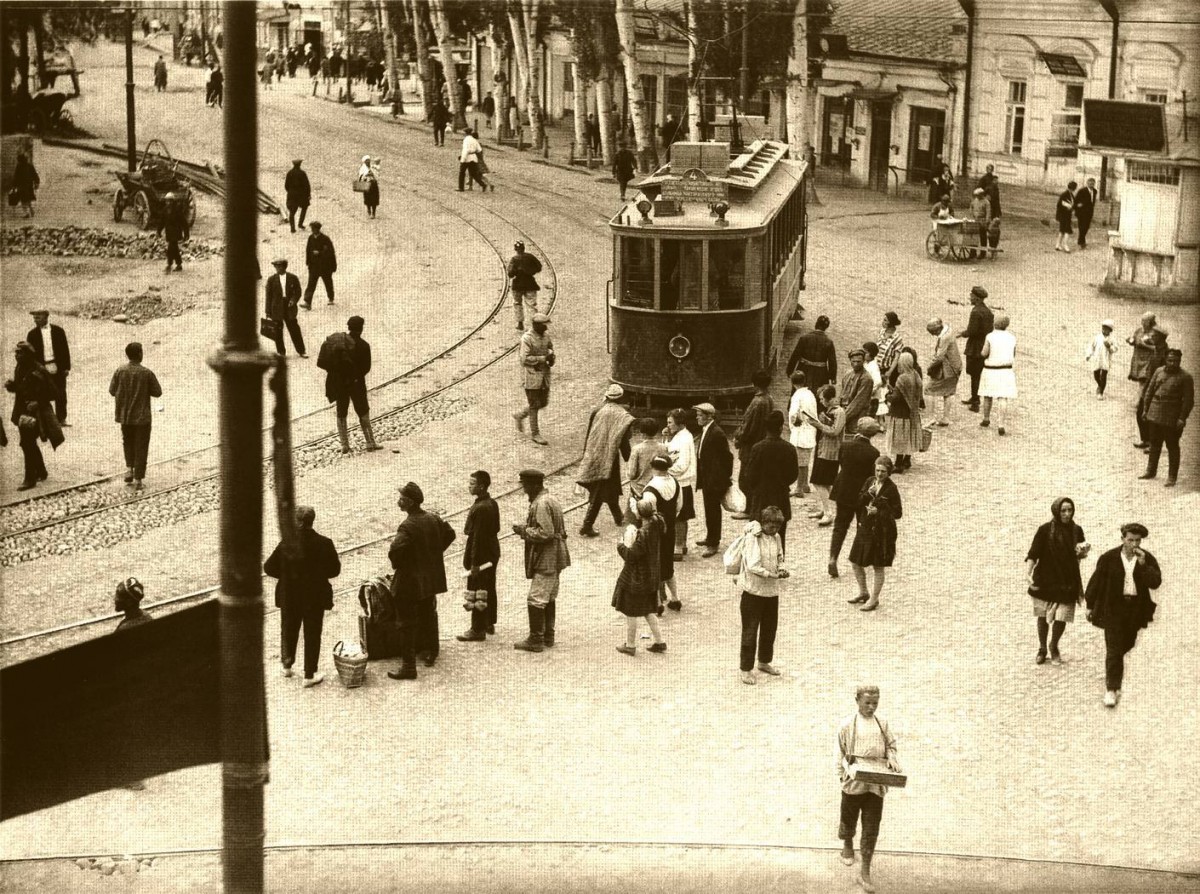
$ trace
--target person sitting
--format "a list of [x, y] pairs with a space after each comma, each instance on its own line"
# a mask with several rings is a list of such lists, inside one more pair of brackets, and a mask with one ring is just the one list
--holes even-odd
[[955, 215], [951, 202], [951, 198], [949, 194], [943, 194], [938, 202], [933, 205], [929, 216], [932, 222], [931, 226], [935, 232], [937, 228], [935, 223], [939, 220], [948, 220], [953, 219]]

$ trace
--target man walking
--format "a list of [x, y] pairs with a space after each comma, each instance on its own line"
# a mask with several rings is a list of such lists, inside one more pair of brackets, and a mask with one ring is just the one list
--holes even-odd
[[167, 245], [165, 273], [170, 274], [174, 262], [174, 271], [182, 271], [182, 257], [179, 245], [181, 241], [187, 241], [190, 237], [185, 208], [179, 196], [174, 193], [168, 193], [164, 196], [163, 207], [157, 234], [165, 237]]
[[[747, 499], [747, 510], [749, 510], [749, 494], [746, 473], [751, 449], [765, 436], [767, 428], [766, 423], [768, 414], [775, 409], [772, 399], [768, 392], [771, 380], [770, 371], [760, 370], [752, 375], [752, 383], [756, 391], [744, 412], [741, 425], [735, 436], [734, 444], [738, 452], [739, 465], [738, 486]], [[732, 514], [734, 519], [748, 519], [752, 515], [747, 511]]]
[[320, 656], [324, 613], [333, 609], [333, 594], [329, 579], [339, 577], [341, 569], [340, 559], [332, 540], [314, 531], [315, 510], [308, 506], [296, 506], [295, 513], [298, 535], [295, 552], [291, 554], [283, 542], [277, 545], [264, 564], [264, 572], [278, 581], [275, 591], [275, 604], [280, 610], [281, 637], [280, 652], [283, 677], [292, 677], [301, 626], [304, 631], [304, 688], [311, 688], [321, 683], [325, 676], [317, 672]]
[[514, 243], [515, 254], [510, 258], [506, 272], [511, 281], [511, 285], [517, 330], [524, 330], [526, 318], [531, 320], [535, 313], [542, 312], [537, 306], [537, 299], [540, 288], [535, 277], [541, 272], [542, 266], [539, 260], [533, 255], [527, 252], [524, 241]]
[[637, 159], [624, 140], [621, 140], [612, 164], [612, 175], [618, 183], [621, 201], [625, 203], [628, 185], [635, 175], [637, 168]]
[[152, 424], [151, 398], [161, 397], [162, 389], [154, 373], [142, 365], [143, 349], [140, 343], [131, 341], [124, 350], [129, 361], [115, 371], [110, 384], [110, 393], [115, 399], [115, 420], [121, 427], [124, 455], [127, 469], [124, 482], [133, 484], [136, 490], [143, 490]]
[[442, 101], [439, 99], [434, 101], [430, 113], [430, 120], [432, 127], [435, 146], [445, 146], [445, 133], [449, 120], [449, 113], [446, 107]]
[[697, 455], [696, 490], [701, 493], [705, 514], [706, 536], [695, 545], [703, 547], [702, 557], [707, 558], [717, 554], [721, 539], [723, 500], [732, 483], [733, 460], [727, 435], [716, 420], [717, 412], [713, 404], [706, 402], [693, 407], [701, 430], [696, 449]]
[[464, 529], [466, 543], [463, 555], [463, 568], [468, 571], [467, 590], [474, 591], [484, 590], [487, 594], [486, 609], [472, 612], [470, 629], [455, 638], [464, 642], [485, 641], [488, 634], [494, 634], [497, 614], [496, 576], [500, 553], [498, 538], [500, 519], [498, 506], [489, 493], [491, 478], [487, 471], [479, 470], [470, 475], [469, 492], [476, 499], [469, 509]]
[[416, 660], [418, 642], [428, 649], [424, 665], [432, 668], [438, 656], [438, 624], [436, 596], [447, 591], [443, 554], [456, 537], [454, 530], [439, 516], [426, 512], [421, 508], [424, 498], [421, 488], [411, 480], [401, 488], [397, 504], [407, 517], [400, 525], [388, 553], [393, 570], [392, 593], [401, 639], [401, 666], [387, 675], [393, 680], [417, 679]]
[[839, 390], [839, 400], [845, 411], [844, 432], [855, 432], [858, 420], [871, 415], [871, 400], [875, 387], [872, 379], [865, 369], [866, 351], [858, 347], [848, 352], [848, 359], [852, 368], [843, 376]]
[[168, 75], [167, 68], [163, 55], [160, 55], [153, 68], [154, 83], [156, 92], [166, 92], [167, 80]]
[[587, 538], [599, 536], [594, 527], [602, 506], [608, 505], [617, 528], [621, 529], [624, 513], [621, 504], [621, 459], [629, 460], [630, 454], [630, 428], [634, 420], [628, 410], [617, 402], [625, 396], [620, 385], [612, 384], [606, 390], [604, 403], [592, 412], [585, 435], [585, 443], [577, 482], [587, 490], [589, 495], [588, 507], [579, 533]]
[[300, 296], [300, 286], [298, 277], [287, 272], [288, 261], [284, 258], [277, 258], [272, 262], [276, 274], [266, 278], [265, 287], [265, 315], [278, 323], [275, 336], [275, 343], [278, 355], [287, 355], [282, 333], [285, 326], [299, 357], [303, 358], [307, 357], [303, 336], [297, 319]]
[[375, 440], [371, 423], [365, 378], [372, 366], [371, 346], [362, 336], [365, 322], [361, 316], [354, 315], [347, 322], [347, 333], [335, 333], [325, 340], [318, 356], [317, 367], [326, 371], [325, 393], [328, 401], [335, 404], [337, 427], [342, 453], [349, 454], [348, 409], [353, 405], [362, 430], [368, 451], [376, 451], [381, 449]]
[[304, 293], [304, 307], [310, 311], [318, 279], [323, 282], [330, 306], [334, 303], [334, 295], [333, 274], [337, 269], [336, 253], [331, 239], [322, 232], [322, 224], [318, 221], [312, 221], [309, 225], [311, 232], [306, 244], [306, 264], [308, 271], [308, 279]]
[[289, 225], [292, 233], [297, 231], [296, 213], [299, 209], [299, 227], [303, 230], [305, 217], [309, 208], [311, 197], [311, 185], [307, 174], [302, 168], [302, 159], [293, 159], [293, 167], [288, 172], [285, 178], [286, 205], [288, 212]]
[[37, 360], [43, 365], [53, 384], [56, 392], [54, 400], [57, 419], [61, 426], [70, 426], [66, 419], [67, 409], [66, 381], [71, 368], [71, 358], [68, 340], [62, 327], [49, 323], [49, 312], [44, 309], [31, 311], [35, 325], [27, 334], [26, 341], [32, 348]]
[[544, 488], [544, 472], [529, 469], [519, 472], [520, 483], [530, 501], [526, 523], [513, 525], [511, 530], [525, 542], [525, 577], [531, 581], [527, 604], [530, 632], [526, 639], [513, 645], [515, 650], [541, 653], [544, 647], [553, 647], [555, 643], [556, 604], [561, 572], [571, 565], [571, 561], [566, 541], [567, 535], [562, 507]]
[[854, 436], [840, 447], [838, 472], [830, 491], [830, 498], [835, 502], [836, 512], [832, 532], [827, 570], [830, 577], [835, 578], [839, 576], [837, 562], [851, 522], [855, 518], [860, 492], [865, 481], [874, 475], [874, 462], [881, 454], [871, 443], [870, 439], [882, 432], [879, 424], [873, 417], [867, 416], [858, 420]]
[[862, 758], [884, 764], [892, 771], [900, 772], [895, 738], [888, 724], [876, 715], [881, 692], [877, 686], [858, 686], [856, 693], [857, 712], [841, 726], [838, 733], [839, 767], [842, 794], [840, 811], [839, 836], [843, 843], [841, 858], [844, 865], [853, 865], [855, 857], [853, 843], [860, 814], [862, 819], [860, 867], [856, 882], [868, 894], [876, 891], [870, 872], [880, 827], [886, 789], [884, 785], [859, 781], [849, 776], [848, 767]]
[[544, 446], [549, 443], [541, 436], [539, 424], [539, 412], [548, 405], [551, 376], [550, 371], [555, 362], [553, 343], [547, 331], [550, 318], [544, 314], [539, 313], [532, 316], [532, 329], [522, 335], [519, 347], [518, 357], [522, 370], [523, 384], [527, 401], [527, 407], [513, 414], [518, 431], [523, 433], [525, 429], [525, 419], [529, 420], [530, 436], [533, 443]]
[[837, 368], [836, 349], [832, 340], [826, 332], [831, 322], [826, 315], [819, 315], [815, 322], [814, 328], [800, 337], [787, 364], [786, 370], [789, 377], [798, 369], [804, 372], [807, 380], [808, 387], [814, 392], [826, 383], [837, 381]]
[[[473, 130], [468, 127], [465, 131], [460, 156], [460, 164], [458, 178], [458, 191], [464, 191], [465, 180], [468, 174], [472, 183], [478, 183], [483, 191], [489, 191], [489, 184], [482, 178], [479, 163], [482, 158], [483, 148], [481, 144], [475, 136]], [[494, 186], [490, 189], [494, 191]]]
[[1169, 467], [1166, 487], [1176, 486], [1180, 460], [1179, 441], [1194, 403], [1194, 384], [1192, 375], [1181, 369], [1181, 349], [1171, 348], [1166, 351], [1163, 365], [1155, 371], [1146, 388], [1144, 412], [1150, 447], [1147, 469], [1140, 479], [1155, 479], [1164, 442], [1168, 451]]
[[1080, 250], [1087, 249], [1086, 239], [1094, 214], [1098, 195], [1094, 178], [1088, 178], [1085, 185], [1076, 192], [1074, 197], [1075, 205], [1075, 213], [1079, 228], [1077, 243]]
[[963, 401], [972, 412], [978, 412], [980, 404], [979, 385], [984, 363], [982, 351], [986, 337], [994, 329], [994, 314], [986, 304], [988, 293], [983, 286], [973, 286], [970, 293], [970, 299], [972, 306], [967, 327], [957, 334], [957, 338], [966, 338], [963, 354], [965, 362], [965, 369], [970, 379], [971, 387], [969, 399]]

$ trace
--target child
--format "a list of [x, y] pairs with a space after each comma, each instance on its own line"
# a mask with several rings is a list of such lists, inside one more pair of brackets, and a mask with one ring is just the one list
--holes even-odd
[[631, 495], [636, 498], [640, 497], [646, 485], [654, 475], [650, 462], [655, 456], [663, 451], [663, 443], [659, 436], [661, 430], [658, 423], [653, 417], [642, 417], [634, 423], [633, 429], [642, 439], [634, 445], [628, 464], [627, 473], [631, 483]]
[[125, 616], [118, 625], [117, 629], [132, 627], [152, 620], [152, 616], [140, 608], [140, 603], [144, 596], [144, 586], [135, 578], [131, 577], [118, 584], [114, 599], [114, 605], [117, 611], [123, 611]]
[[618, 651], [631, 657], [636, 655], [638, 619], [644, 617], [649, 625], [654, 642], [647, 650], [658, 654], [666, 651], [658, 619], [661, 548], [660, 541], [665, 535], [665, 521], [658, 513], [655, 499], [649, 495], [643, 499], [630, 501], [631, 519], [617, 550], [625, 563], [617, 581], [611, 605], [626, 617], [626, 644], [617, 646]]
[[1085, 359], [1092, 361], [1093, 375], [1097, 385], [1097, 398], [1103, 401], [1112, 355], [1117, 351], [1117, 345], [1112, 336], [1114, 325], [1113, 320], [1104, 320], [1101, 324], [1101, 332], [1094, 337], [1090, 345]]
[[757, 682], [753, 672], [757, 652], [757, 668], [768, 675], [779, 676], [781, 672], [771, 665], [778, 622], [778, 580], [788, 578], [789, 572], [781, 567], [782, 544], [778, 533], [784, 521], [783, 513], [775, 506], [763, 509], [760, 521], [747, 524], [742, 565], [737, 584], [741, 590], [740, 609], [742, 624], [740, 659], [741, 681], [751, 686]]

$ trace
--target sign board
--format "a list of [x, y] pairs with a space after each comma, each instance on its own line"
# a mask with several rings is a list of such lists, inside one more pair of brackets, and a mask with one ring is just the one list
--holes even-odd
[[855, 125], [854, 130], [854, 134], [861, 136], [866, 135], [867, 131], [867, 127], [864, 125]]
[[1084, 118], [1088, 144], [1097, 150], [1125, 150], [1143, 152], [1161, 152], [1167, 150], [1164, 106], [1156, 103], [1085, 99], [1084, 104]]
[[661, 198], [677, 200], [681, 202], [705, 204], [726, 201], [728, 197], [728, 184], [710, 180], [704, 172], [693, 168], [683, 172], [681, 178], [664, 181], [661, 186]]

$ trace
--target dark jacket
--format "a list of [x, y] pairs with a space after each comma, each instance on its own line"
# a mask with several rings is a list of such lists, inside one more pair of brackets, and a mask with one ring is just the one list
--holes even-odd
[[[6, 385], [6, 389], [14, 394], [13, 408], [10, 418], [11, 423], [19, 428], [19, 418], [25, 414], [25, 407], [30, 402], [35, 402], [38, 406], [38, 417], [44, 417], [48, 414], [53, 417], [54, 413], [52, 402], [57, 394], [57, 390], [50, 376], [40, 363], [18, 364], [12, 378]], [[58, 429], [55, 441], [44, 429], [41, 436], [44, 440], [50, 437], [52, 446], [57, 447], [62, 441], [62, 431]]]
[[745, 454], [766, 435], [766, 417], [774, 408], [773, 401], [769, 395], [764, 393], [756, 393], [751, 400], [744, 413], [742, 423], [734, 439], [735, 444], [740, 454]]
[[163, 396], [161, 386], [153, 372], [139, 362], [129, 361], [115, 371], [110, 383], [110, 393], [115, 399], [115, 422], [124, 425], [152, 425], [151, 398]]
[[982, 352], [982, 348], [987, 335], [994, 329], [994, 312], [982, 302], [974, 305], [970, 313], [967, 329], [965, 330], [966, 340], [963, 353], [966, 358], [979, 358]]
[[795, 448], [777, 435], [768, 434], [750, 450], [745, 477], [747, 488], [747, 510], [755, 519], [766, 507], [775, 506], [781, 510], [786, 521], [791, 519], [790, 487], [798, 475], [798, 462]]
[[714, 421], [706, 431], [696, 436], [697, 452], [696, 491], [706, 490], [723, 495], [729, 488], [732, 482], [733, 460], [728, 437], [720, 425]]
[[1147, 386], [1143, 402], [1145, 420], [1150, 422], [1172, 428], [1176, 428], [1181, 421], [1185, 423], [1194, 405], [1194, 384], [1192, 375], [1180, 369], [1171, 372], [1164, 366], [1160, 366], [1153, 374]]
[[864, 482], [874, 474], [874, 463], [880, 454], [867, 437], [856, 435], [841, 446], [839, 456], [839, 470], [830, 491], [830, 498], [839, 504], [856, 506]]
[[1121, 557], [1121, 548], [1117, 547], [1102, 554], [1088, 583], [1084, 596], [1092, 624], [1103, 629], [1126, 627], [1135, 630], [1144, 628], [1152, 621], [1157, 606], [1150, 596], [1150, 590], [1159, 588], [1162, 581], [1160, 567], [1151, 553], [1145, 552], [1145, 565], [1134, 565], [1133, 576], [1137, 596], [1126, 601], [1123, 595], [1125, 573]]
[[36, 191], [40, 184], [40, 178], [33, 164], [27, 160], [23, 160], [16, 165], [12, 175], [12, 189], [16, 191], [17, 200], [21, 203], [30, 203], [36, 199]]
[[[876, 537], [881, 537], [893, 545], [897, 536], [897, 527], [895, 523], [903, 514], [901, 498], [897, 487], [890, 477], [885, 480], [876, 496], [870, 493], [871, 477], [863, 481], [858, 497], [858, 506], [856, 515], [859, 525], [874, 525]], [[875, 516], [869, 516], [867, 510], [872, 504], [879, 510]]]
[[445, 127], [450, 120], [449, 111], [443, 103], [438, 102], [433, 105], [430, 117], [431, 122], [435, 128]]
[[1090, 221], [1094, 214], [1096, 198], [1092, 189], [1085, 186], [1077, 190], [1074, 196], [1074, 208], [1077, 219], [1081, 221]]
[[534, 277], [543, 270], [540, 261], [534, 256], [526, 251], [513, 256], [508, 263], [507, 274], [512, 280], [512, 288], [514, 292], [531, 292], [541, 290]]
[[635, 154], [630, 150], [626, 148], [618, 151], [614, 160], [612, 172], [615, 179], [626, 182], [632, 179], [636, 171], [637, 164]]
[[372, 354], [370, 344], [364, 339], [347, 332], [331, 334], [324, 342], [318, 355], [317, 366], [326, 371], [325, 394], [330, 403], [349, 396], [353, 385], [361, 382], [365, 388], [365, 378], [372, 366]]
[[808, 388], [814, 390], [824, 384], [837, 381], [837, 362], [836, 349], [832, 340], [825, 331], [813, 329], [800, 337], [787, 364], [786, 370], [789, 377], [798, 369], [806, 374]]
[[1025, 560], [1036, 562], [1033, 572], [1033, 583], [1030, 595], [1045, 601], [1064, 604], [1072, 604], [1078, 601], [1083, 592], [1078, 558], [1075, 553], [1075, 546], [1086, 541], [1082, 528], [1073, 522], [1065, 543], [1057, 544], [1051, 537], [1054, 521], [1043, 523], [1037, 530]]
[[170, 203], [164, 208], [157, 231], [157, 235], [165, 235], [168, 242], [176, 243], [190, 239], [190, 229], [188, 225], [185, 209], [176, 203]]
[[[50, 323], [51, 340], [55, 364], [60, 372], [69, 371], [71, 367], [71, 359], [68, 341], [64, 331], [60, 326]], [[26, 340], [34, 350], [36, 356], [41, 363], [45, 363], [45, 349], [41, 329], [35, 326], [26, 336]]]
[[281, 322], [287, 317], [296, 318], [298, 310], [298, 304], [302, 296], [302, 291], [299, 278], [293, 274], [285, 273], [285, 286], [281, 288], [278, 275], [273, 274], [266, 278], [265, 287], [265, 312], [268, 317]]
[[500, 548], [498, 540], [500, 517], [497, 503], [490, 497], [478, 497], [469, 509], [464, 529], [466, 543], [463, 555], [463, 567], [468, 570], [475, 565], [481, 565], [488, 562], [497, 563], [500, 557]]
[[339, 577], [341, 569], [340, 558], [331, 540], [309, 528], [301, 528], [299, 532], [298, 557], [290, 561], [285, 554], [283, 544], [278, 544], [263, 566], [267, 575], [278, 579], [275, 590], [275, 607], [305, 610], [321, 608], [327, 611], [333, 609], [333, 596], [329, 579]]
[[443, 554], [456, 537], [456, 533], [444, 519], [419, 509], [407, 516], [400, 525], [389, 549], [389, 559], [395, 572], [392, 583], [392, 594], [396, 600], [413, 601], [432, 598], [447, 590]]
[[333, 244], [329, 237], [323, 233], [314, 233], [308, 237], [306, 248], [306, 265], [313, 274], [318, 275], [327, 273], [331, 274], [337, 271], [337, 263], [335, 251]]
[[311, 197], [311, 186], [306, 172], [294, 166], [287, 174], [285, 178], [285, 190], [288, 203], [300, 207], [309, 205]]
[[1069, 190], [1065, 190], [1059, 194], [1056, 206], [1055, 218], [1057, 222], [1070, 224], [1075, 205], [1075, 195]]

